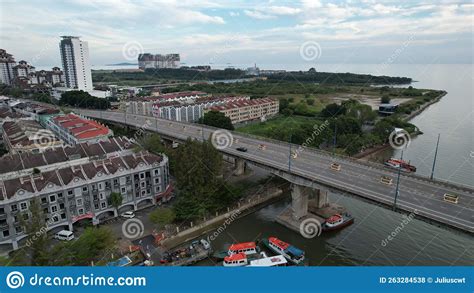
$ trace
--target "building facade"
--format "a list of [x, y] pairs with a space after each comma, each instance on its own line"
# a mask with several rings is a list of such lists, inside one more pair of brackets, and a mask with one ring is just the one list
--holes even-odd
[[60, 43], [60, 51], [61, 57], [65, 78], [66, 87], [79, 90], [87, 91], [91, 91], [93, 88], [89, 55], [88, 43], [79, 39], [79, 37], [69, 36], [62, 36], [62, 39]]
[[[126, 211], [135, 210], [168, 201], [171, 196], [171, 188], [169, 176], [168, 158], [164, 155], [156, 155], [146, 152], [133, 152], [134, 144], [126, 138], [113, 138], [109, 141], [92, 144], [84, 144], [58, 149], [35, 155], [26, 160], [24, 154], [0, 157], [0, 245], [2, 250], [16, 249], [25, 243], [26, 237], [20, 216], [27, 222], [31, 217], [30, 206], [36, 202], [40, 205], [43, 217], [48, 224], [47, 231], [67, 229], [73, 231], [75, 222], [90, 221], [95, 225]], [[124, 199], [117, 209], [111, 205], [110, 196], [112, 192], [120, 193]]]
[[261, 99], [257, 99], [238, 101], [231, 102], [223, 105], [219, 105], [207, 108], [206, 107], [205, 113], [209, 111], [218, 111], [224, 113], [226, 117], [230, 117], [232, 124], [241, 123], [254, 120], [261, 120], [263, 121], [272, 116], [278, 114], [279, 110], [279, 104], [278, 100], [269, 98], [263, 98]]
[[0, 83], [8, 85], [12, 85], [14, 78], [14, 71], [13, 69], [16, 65], [15, 59], [12, 55], [7, 53], [5, 49], [0, 49]]

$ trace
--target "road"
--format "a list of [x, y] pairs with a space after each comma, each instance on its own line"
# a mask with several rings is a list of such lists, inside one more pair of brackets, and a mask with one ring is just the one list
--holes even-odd
[[[224, 153], [250, 161], [259, 165], [290, 173], [320, 184], [385, 204], [392, 205], [394, 200], [397, 172], [387, 168], [380, 164], [360, 162], [350, 158], [334, 157], [324, 152], [309, 148], [300, 148], [296, 159], [291, 158], [291, 172], [288, 171], [290, 158], [289, 153], [290, 147], [288, 143], [249, 136], [232, 131], [233, 144], [221, 150]], [[470, 187], [457, 185], [450, 183], [430, 180], [425, 177], [409, 174], [401, 174], [399, 193], [397, 201], [397, 208], [409, 212], [413, 212], [419, 216], [469, 232], [474, 234], [474, 190]], [[144, 116], [108, 111], [74, 110], [79, 113], [94, 118], [117, 122], [156, 132], [165, 137], [183, 140], [188, 138], [203, 139], [208, 139], [216, 129], [196, 124], [191, 124]], [[446, 202], [442, 199], [445, 193], [459, 195], [459, 200], [457, 204]], [[389, 185], [379, 182], [383, 175], [393, 178], [393, 184]], [[330, 166], [334, 161], [341, 165], [341, 171], [330, 170]], [[243, 146], [249, 150], [243, 153], [235, 149]], [[261, 144], [266, 146], [265, 150], [258, 149]], [[293, 150], [298, 149], [298, 145], [292, 145]]]

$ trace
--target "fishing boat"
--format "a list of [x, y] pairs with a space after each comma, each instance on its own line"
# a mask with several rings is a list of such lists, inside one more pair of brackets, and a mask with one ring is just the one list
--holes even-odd
[[399, 159], [392, 158], [384, 162], [385, 165], [392, 168], [399, 169], [400, 169], [405, 172], [416, 172], [416, 167], [410, 164], [411, 163], [406, 161]]
[[255, 242], [243, 242], [245, 243], [241, 243], [233, 244], [231, 245], [228, 250], [218, 251], [213, 254], [213, 257], [217, 259], [223, 259], [228, 256], [235, 254], [243, 253], [248, 256], [253, 255], [259, 254], [259, 250]]
[[285, 257], [289, 261], [293, 263], [298, 265], [303, 264], [304, 258], [304, 251], [301, 250], [292, 245], [281, 240], [275, 237], [271, 237], [267, 238], [262, 238], [262, 243], [268, 248], [274, 252]]
[[350, 225], [354, 222], [354, 218], [350, 215], [346, 213], [342, 214], [337, 214], [330, 217], [322, 224], [322, 231], [325, 232], [333, 231], [338, 230]]

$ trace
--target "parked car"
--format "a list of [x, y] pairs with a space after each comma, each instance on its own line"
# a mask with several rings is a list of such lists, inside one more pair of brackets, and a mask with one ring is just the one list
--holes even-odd
[[242, 152], [247, 152], [247, 148], [243, 147], [239, 147], [235, 149], [239, 151]]
[[204, 248], [204, 249], [209, 250], [211, 248], [210, 244], [207, 240], [203, 239], [200, 240], [200, 241]]
[[130, 219], [135, 217], [135, 215], [133, 211], [128, 211], [123, 213], [122, 212], [121, 217]]
[[54, 235], [54, 238], [59, 240], [66, 241], [70, 241], [74, 239], [74, 235], [72, 231], [64, 230], [62, 230]]

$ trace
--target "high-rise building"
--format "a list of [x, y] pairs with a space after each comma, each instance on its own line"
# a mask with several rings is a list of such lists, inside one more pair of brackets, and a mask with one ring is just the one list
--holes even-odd
[[0, 49], [0, 83], [4, 84], [11, 85], [14, 79], [14, 74], [13, 69], [16, 65], [16, 63], [12, 55], [7, 53], [5, 49]]
[[91, 72], [89, 57], [88, 43], [80, 40], [79, 37], [71, 36], [62, 36], [62, 39], [60, 43], [60, 50], [63, 68], [65, 76], [66, 86], [70, 88], [87, 91], [91, 91], [93, 89]]

